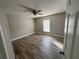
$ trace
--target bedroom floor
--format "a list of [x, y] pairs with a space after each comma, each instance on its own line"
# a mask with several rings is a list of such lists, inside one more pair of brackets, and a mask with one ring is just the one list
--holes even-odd
[[[57, 41], [59, 39], [59, 41], [62, 39], [58, 38], [53, 37], [44, 35], [39, 35], [33, 34], [35, 35], [30, 35], [30, 36], [19, 39], [12, 42], [14, 50], [15, 56], [16, 59], [62, 59], [62, 56], [59, 52], [63, 49], [61, 47], [64, 45], [60, 43]], [[57, 46], [58, 43], [59, 46]], [[56, 41], [56, 39], [57, 39], [57, 40]]]

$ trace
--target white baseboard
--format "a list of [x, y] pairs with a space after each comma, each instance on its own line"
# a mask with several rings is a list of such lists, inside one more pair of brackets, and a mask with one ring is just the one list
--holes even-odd
[[63, 38], [64, 38], [64, 36], [56, 35], [50, 35], [53, 36]]
[[64, 38], [64, 36], [56, 35], [48, 33], [38, 32], [35, 33], [37, 34], [41, 34], [46, 35], [44, 34], [56, 37]]
[[11, 41], [14, 41], [22, 38], [33, 34], [36, 32], [32, 33], [22, 36], [12, 39]]
[[[11, 41], [14, 41], [22, 38], [30, 35], [35, 34], [35, 32], [33, 33], [32, 33], [22, 36], [12, 39]], [[64, 38], [64, 36], [55, 35], [51, 34], [46, 34], [49, 35], [57, 37]], [[42, 33], [38, 32], [36, 34], [43, 34], [44, 35], [46, 33]]]

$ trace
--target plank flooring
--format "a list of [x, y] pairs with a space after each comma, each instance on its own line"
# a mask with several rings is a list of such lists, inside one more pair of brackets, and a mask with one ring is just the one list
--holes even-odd
[[15, 59], [62, 59], [62, 55], [58, 52], [62, 49], [60, 49], [51, 41], [53, 41], [55, 40], [55, 38], [49, 36], [43, 35], [30, 35], [30, 36], [19, 39], [12, 42], [14, 50], [15, 55]]

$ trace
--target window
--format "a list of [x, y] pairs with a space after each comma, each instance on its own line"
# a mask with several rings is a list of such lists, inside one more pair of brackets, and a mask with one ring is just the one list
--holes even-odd
[[50, 20], [43, 20], [43, 32], [50, 32]]

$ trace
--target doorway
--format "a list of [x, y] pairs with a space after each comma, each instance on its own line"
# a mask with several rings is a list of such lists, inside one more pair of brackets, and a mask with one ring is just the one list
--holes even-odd
[[6, 54], [6, 53], [3, 40], [1, 32], [1, 29], [0, 31], [0, 59], [7, 59]]

